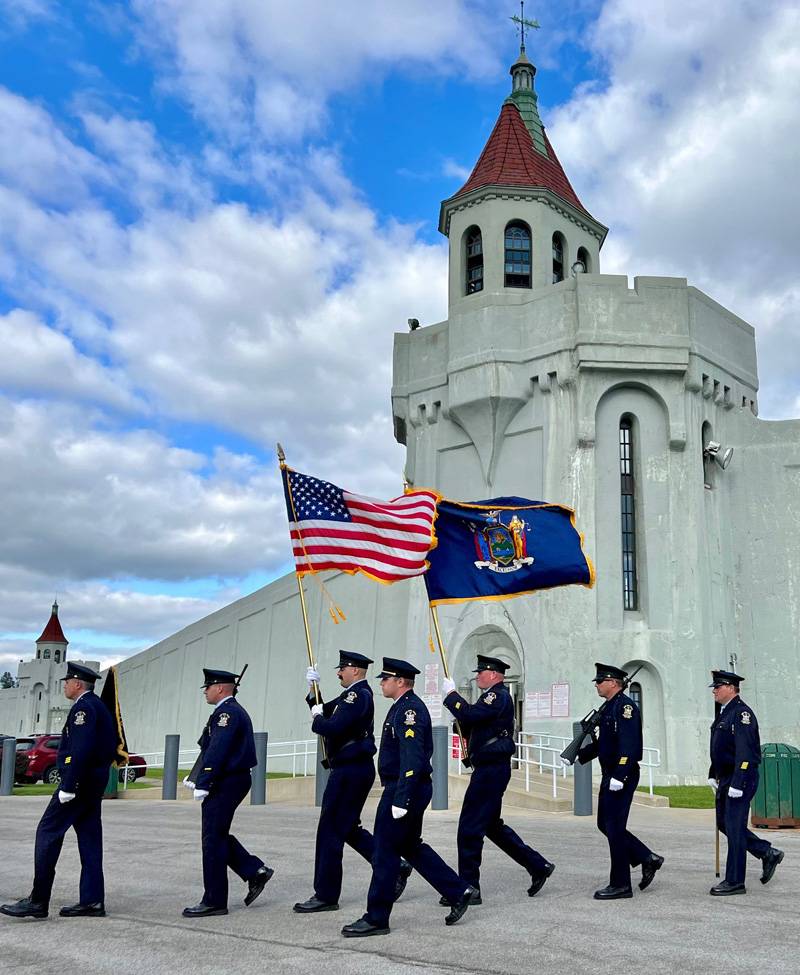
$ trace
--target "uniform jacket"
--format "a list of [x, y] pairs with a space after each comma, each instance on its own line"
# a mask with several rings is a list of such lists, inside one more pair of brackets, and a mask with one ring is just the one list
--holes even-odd
[[82, 785], [91, 784], [96, 787], [107, 782], [110, 766], [116, 755], [117, 735], [111, 715], [105, 703], [92, 691], [88, 691], [72, 704], [63, 728], [58, 751], [57, 764], [61, 772], [60, 789], [66, 792], [76, 793]]
[[[314, 717], [311, 731], [324, 737], [329, 764], [333, 768], [370, 758], [376, 753], [374, 734], [374, 707], [373, 692], [366, 680], [360, 680], [348, 687], [333, 701], [323, 703], [323, 713]], [[310, 694], [306, 699], [310, 707], [316, 703], [314, 695]]]
[[730, 786], [744, 791], [748, 779], [759, 767], [761, 760], [761, 750], [758, 724], [755, 714], [740, 697], [736, 695], [723, 709], [711, 727], [710, 751], [711, 759], [709, 777], [721, 780], [730, 780]]
[[381, 782], [384, 787], [396, 783], [396, 789], [392, 804], [407, 809], [411, 807], [417, 783], [429, 781], [432, 773], [431, 759], [433, 752], [433, 743], [430, 716], [426, 706], [413, 690], [409, 690], [394, 702], [387, 715], [383, 725], [379, 756], [378, 769]]
[[198, 742], [201, 752], [195, 783], [198, 789], [209, 791], [212, 785], [217, 785], [227, 777], [238, 773], [249, 772], [257, 763], [252, 723], [248, 713], [232, 696], [218, 705], [212, 713]]
[[601, 715], [600, 724], [596, 729], [592, 741], [581, 748], [577, 758], [583, 764], [597, 756], [604, 774], [623, 782], [632, 770], [637, 770], [643, 754], [642, 726], [640, 712], [636, 704], [621, 690], [607, 703]]
[[505, 684], [501, 682], [483, 692], [475, 704], [470, 704], [454, 690], [445, 697], [444, 704], [455, 717], [468, 740], [469, 759], [474, 766], [508, 762], [515, 751], [514, 734], [514, 714], [513, 701]]

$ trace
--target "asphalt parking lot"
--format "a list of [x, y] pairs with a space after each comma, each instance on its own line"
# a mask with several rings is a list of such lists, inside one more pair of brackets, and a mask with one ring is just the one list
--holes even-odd
[[[264, 972], [287, 975], [335, 967], [336, 972], [393, 975], [413, 973], [522, 973], [535, 970], [554, 975], [627, 972], [783, 975], [800, 971], [800, 832], [772, 831], [764, 833], [787, 854], [769, 886], [759, 884], [760, 865], [750, 859], [747, 896], [711, 898], [707, 890], [715, 882], [712, 812], [696, 810], [634, 809], [630, 825], [667, 862], [649, 890], [628, 901], [594, 902], [592, 890], [607, 883], [608, 850], [592, 819], [514, 811], [505, 818], [558, 869], [536, 898], [526, 897], [527, 874], [488, 844], [482, 880], [483, 906], [471, 908], [459, 924], [446, 929], [437, 894], [415, 875], [392, 915], [390, 936], [350, 940], [340, 937], [340, 927], [364, 913], [369, 866], [348, 849], [345, 854], [345, 881], [340, 911], [307, 916], [294, 915], [291, 904], [310, 896], [317, 812], [313, 807], [283, 803], [241, 807], [234, 824], [237, 836], [277, 871], [263, 895], [249, 909], [243, 906], [244, 885], [231, 875], [230, 915], [194, 921], [181, 918], [181, 909], [200, 900], [199, 810], [194, 803], [124, 800], [104, 804], [106, 899], [107, 919], [61, 919], [57, 908], [77, 900], [78, 856], [73, 834], [68, 834], [59, 867], [48, 921], [0, 919], [0, 972], [61, 975], [65, 972], [153, 975], [187, 971], [195, 975]], [[34, 830], [46, 798], [0, 798], [0, 903], [18, 899], [30, 892]], [[424, 838], [454, 865], [457, 811], [428, 813]], [[371, 822], [374, 802], [364, 818]]]

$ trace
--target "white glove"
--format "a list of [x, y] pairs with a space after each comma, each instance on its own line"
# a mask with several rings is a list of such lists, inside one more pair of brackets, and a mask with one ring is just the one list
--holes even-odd
[[186, 789], [194, 790], [196, 787], [195, 783], [188, 778], [188, 776], [183, 779], [182, 784]]
[[572, 763], [572, 762], [567, 759], [561, 758], [561, 764], [563, 768], [567, 768], [571, 767]]
[[193, 792], [193, 798], [196, 800], [201, 800], [208, 796], [209, 794], [208, 790], [204, 790], [195, 788]]
[[456, 690], [456, 683], [451, 679], [445, 676], [442, 683], [442, 690], [443, 696], [446, 696], [452, 692]]
[[719, 784], [718, 780], [715, 778], [708, 778], [708, 784], [712, 789], [715, 793], [718, 790]]
[[307, 667], [306, 676], [306, 680], [310, 688], [313, 683], [319, 683], [321, 677], [315, 667]]
[[735, 788], [731, 786], [728, 790], [728, 794], [730, 798], [735, 799], [741, 798], [743, 795], [743, 791]]
[[72, 800], [76, 797], [76, 794], [63, 791], [59, 789], [58, 794], [59, 803], [64, 804]]
[[622, 790], [625, 784], [615, 778], [611, 778], [609, 785], [610, 791], [614, 791], [614, 792]]
[[323, 714], [323, 704], [316, 704], [311, 707], [311, 713], [314, 718]]
[[403, 817], [407, 814], [407, 809], [406, 809], [392, 805], [391, 809], [392, 817], [395, 819], [399, 819]]

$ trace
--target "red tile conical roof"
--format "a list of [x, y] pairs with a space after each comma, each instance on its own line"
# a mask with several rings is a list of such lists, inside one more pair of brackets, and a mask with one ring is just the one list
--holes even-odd
[[69, 644], [63, 632], [58, 616], [58, 605], [56, 601], [53, 605], [51, 616], [46, 625], [41, 635], [36, 641], [37, 644], [41, 642], [50, 643], [58, 643]]
[[536, 150], [529, 132], [516, 105], [506, 101], [491, 134], [468, 180], [451, 200], [486, 185], [532, 186], [546, 188], [588, 215], [572, 187], [546, 135], [545, 140], [548, 156], [544, 155]]

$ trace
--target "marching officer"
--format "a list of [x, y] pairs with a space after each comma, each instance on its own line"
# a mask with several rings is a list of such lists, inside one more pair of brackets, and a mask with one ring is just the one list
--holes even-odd
[[750, 804], [758, 786], [761, 751], [758, 723], [754, 712], [739, 696], [740, 683], [744, 678], [730, 671], [716, 670], [711, 673], [714, 702], [720, 706], [720, 712], [711, 727], [709, 783], [715, 791], [716, 819], [717, 827], [727, 838], [728, 846], [725, 879], [710, 890], [710, 895], [723, 896], [745, 893], [746, 853], [750, 853], [762, 862], [761, 883], [767, 884], [785, 854], [747, 829]]
[[500, 659], [477, 654], [476, 683], [482, 692], [476, 704], [471, 704], [455, 691], [455, 682], [445, 677], [443, 684], [445, 695], [444, 704], [454, 716], [468, 741], [468, 757], [473, 769], [463, 801], [458, 826], [459, 876], [476, 889], [471, 904], [481, 904], [480, 867], [484, 837], [488, 838], [512, 859], [527, 870], [531, 878], [528, 894], [534, 897], [554, 871], [555, 866], [522, 841], [518, 834], [503, 822], [501, 816], [503, 796], [511, 778], [511, 757], [515, 754], [513, 701], [503, 679], [509, 665]]
[[78, 904], [61, 908], [61, 917], [105, 917], [101, 811], [102, 797], [108, 782], [111, 764], [116, 754], [118, 738], [109, 709], [94, 693], [94, 686], [100, 675], [80, 664], [69, 662], [64, 680], [64, 696], [73, 703], [61, 734], [57, 761], [61, 779], [38, 825], [35, 846], [35, 868], [32, 892], [28, 898], [0, 907], [0, 912], [13, 917], [46, 918], [57, 864], [67, 830], [73, 826], [77, 837], [81, 868]]
[[367, 899], [367, 911], [360, 919], [342, 928], [344, 937], [361, 937], [389, 934], [389, 918], [397, 893], [396, 885], [402, 856], [453, 906], [445, 921], [448, 926], [456, 923], [468, 909], [474, 888], [463, 881], [421, 837], [424, 812], [432, 797], [431, 775], [433, 746], [430, 716], [424, 703], [414, 692], [414, 678], [420, 671], [405, 660], [384, 657], [380, 677], [382, 694], [394, 701], [384, 722], [379, 753], [379, 775], [384, 789], [376, 814], [374, 833], [373, 871]]
[[198, 742], [202, 753], [184, 784], [193, 790], [195, 799], [202, 801], [202, 849], [204, 892], [200, 903], [183, 909], [183, 917], [194, 918], [227, 914], [228, 888], [227, 867], [231, 868], [249, 887], [243, 903], [248, 906], [259, 896], [275, 872], [260, 859], [249, 853], [230, 832], [233, 815], [251, 787], [251, 770], [257, 762], [251, 719], [246, 711], [235, 699], [241, 677], [228, 671], [203, 668], [205, 700], [215, 708]]
[[[294, 912], [307, 913], [336, 910], [342, 885], [342, 859], [345, 842], [367, 860], [371, 861], [373, 846], [372, 836], [361, 824], [360, 815], [375, 778], [374, 703], [372, 690], [366, 680], [367, 668], [373, 661], [361, 653], [340, 650], [337, 672], [343, 691], [334, 701], [317, 704], [315, 696], [310, 690], [307, 700], [313, 716], [312, 731], [323, 737], [330, 774], [324, 791], [316, 838], [314, 893], [308, 900], [294, 904]], [[320, 680], [318, 671], [310, 666], [306, 674], [309, 687]]]
[[607, 900], [632, 897], [630, 868], [641, 864], [642, 874], [639, 889], [645, 891], [664, 862], [664, 858], [654, 853], [626, 828], [629, 812], [640, 774], [639, 765], [643, 752], [641, 715], [635, 702], [623, 692], [627, 682], [627, 672], [611, 665], [597, 663], [594, 681], [598, 695], [605, 700], [600, 724], [595, 730], [595, 737], [579, 749], [578, 758], [582, 765], [596, 757], [600, 763], [602, 774], [598, 800], [597, 826], [608, 839], [611, 860], [610, 882], [608, 886], [594, 892], [594, 899]]

